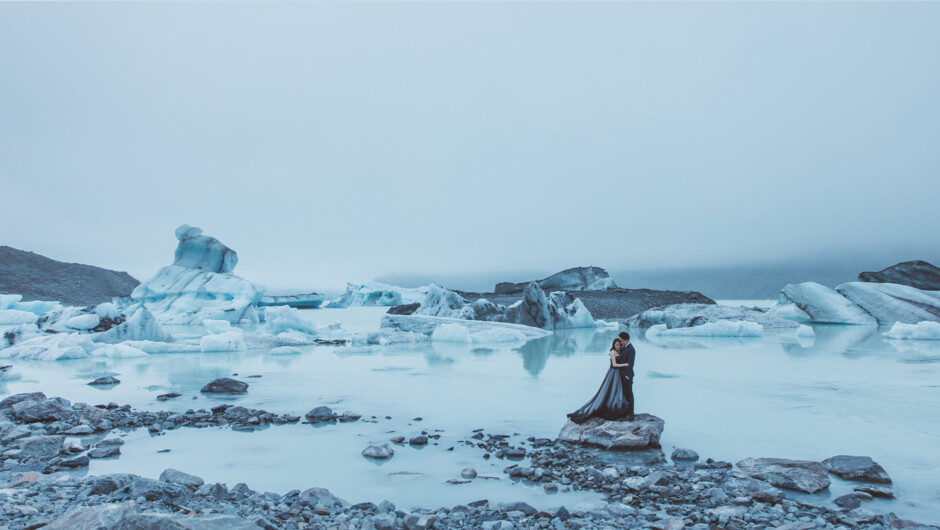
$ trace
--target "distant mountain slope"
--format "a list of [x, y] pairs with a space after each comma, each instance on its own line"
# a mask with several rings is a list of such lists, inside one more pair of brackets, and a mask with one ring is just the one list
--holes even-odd
[[940, 290], [940, 268], [921, 260], [914, 260], [897, 264], [877, 272], [861, 272], [858, 277], [860, 281], [878, 283], [894, 283], [926, 290]]
[[22, 294], [24, 300], [56, 300], [68, 305], [88, 305], [106, 302], [117, 296], [127, 296], [140, 283], [127, 273], [81, 264], [60, 262], [31, 252], [19, 250], [8, 246], [0, 246], [0, 294]]

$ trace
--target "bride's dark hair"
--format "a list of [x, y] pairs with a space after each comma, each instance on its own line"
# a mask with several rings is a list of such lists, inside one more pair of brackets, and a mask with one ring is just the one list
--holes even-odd
[[616, 344], [619, 342], [623, 342], [621, 338], [617, 337], [613, 340], [613, 342], [611, 348], [612, 349], [616, 349]]

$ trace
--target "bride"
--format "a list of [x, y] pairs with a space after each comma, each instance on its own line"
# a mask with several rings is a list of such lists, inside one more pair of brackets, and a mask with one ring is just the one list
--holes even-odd
[[567, 415], [573, 422], [581, 424], [592, 417], [599, 417], [608, 420], [632, 420], [632, 407], [625, 394], [624, 378], [628, 376], [629, 364], [625, 348], [626, 340], [616, 337], [610, 350], [610, 367], [599, 389], [593, 398], [578, 410]]

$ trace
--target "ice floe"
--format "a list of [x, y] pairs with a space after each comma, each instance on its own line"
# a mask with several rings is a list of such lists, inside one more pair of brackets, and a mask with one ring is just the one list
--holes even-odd
[[751, 308], [726, 306], [713, 304], [677, 304], [655, 308], [645, 311], [627, 320], [627, 326], [635, 328], [650, 328], [664, 323], [668, 329], [681, 328], [688, 328], [712, 322], [725, 321], [740, 321], [753, 322], [761, 325], [765, 329], [795, 329], [799, 327], [798, 323]]
[[916, 324], [895, 323], [891, 329], [883, 334], [886, 338], [892, 339], [913, 340], [940, 340], [940, 323], [928, 321], [924, 321]]
[[739, 321], [719, 320], [689, 327], [668, 328], [666, 324], [658, 324], [653, 326], [646, 331], [646, 337], [666, 336], [671, 337], [675, 336], [680, 337], [763, 337], [764, 327], [756, 322], [737, 320]]
[[395, 306], [422, 302], [427, 292], [427, 287], [421, 287], [412, 289], [393, 286], [374, 281], [361, 284], [347, 284], [347, 289], [344, 295], [327, 303], [325, 307], [342, 308], [353, 306]]
[[466, 329], [472, 342], [496, 342], [523, 341], [552, 335], [550, 331], [529, 326], [507, 323], [479, 321], [440, 317], [434, 317], [419, 315], [387, 315], [382, 318], [381, 324], [382, 328], [407, 332], [425, 336], [435, 340], [434, 333], [440, 326], [449, 325], [448, 330], [438, 335], [437, 340], [444, 338], [465, 337], [462, 331], [456, 330], [455, 325]]

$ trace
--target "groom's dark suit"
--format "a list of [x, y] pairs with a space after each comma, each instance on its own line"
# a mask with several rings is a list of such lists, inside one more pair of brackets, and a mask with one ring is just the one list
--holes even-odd
[[634, 397], [632, 388], [634, 375], [634, 368], [636, 352], [632, 343], [626, 346], [622, 352], [621, 355], [624, 360], [630, 366], [619, 369], [622, 377], [622, 381], [624, 397], [629, 403], [628, 410], [628, 416], [634, 416]]

